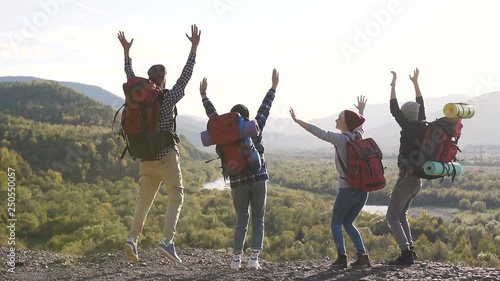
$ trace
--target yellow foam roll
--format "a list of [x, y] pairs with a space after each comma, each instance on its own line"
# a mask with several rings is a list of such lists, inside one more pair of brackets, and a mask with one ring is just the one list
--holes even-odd
[[451, 118], [461, 118], [466, 119], [471, 118], [474, 116], [475, 112], [474, 107], [471, 105], [464, 103], [447, 103], [443, 108], [443, 112], [446, 117]]

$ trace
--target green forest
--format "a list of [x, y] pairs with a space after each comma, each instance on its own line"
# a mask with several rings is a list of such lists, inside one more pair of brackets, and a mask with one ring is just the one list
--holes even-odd
[[[122, 161], [120, 157], [124, 144], [111, 126], [114, 110], [54, 82], [0, 83], [0, 198], [3, 203], [8, 201], [9, 172], [15, 170], [15, 188], [16, 246], [85, 255], [103, 252], [121, 251], [133, 216], [138, 190], [138, 163], [127, 156]], [[500, 267], [500, 174], [497, 167], [479, 168], [466, 165], [464, 174], [459, 176], [452, 182], [448, 179], [427, 181], [412, 206], [456, 208], [451, 220], [433, 217], [426, 210], [411, 218], [417, 251], [421, 259], [489, 267]], [[330, 229], [331, 212], [335, 195], [338, 190], [332, 154], [309, 152], [289, 154], [266, 151], [270, 175], [263, 259], [278, 260], [311, 259], [336, 256]], [[183, 137], [180, 146], [181, 162], [186, 193], [175, 241], [179, 248], [205, 248], [231, 250], [233, 229], [236, 220], [229, 191], [203, 189], [203, 184], [221, 177], [218, 161], [204, 163], [216, 155], [199, 151]], [[362, 233], [369, 255], [375, 260], [393, 259], [399, 251], [383, 216], [363, 212], [355, 222]], [[161, 238], [163, 218], [166, 208], [166, 191], [162, 187], [148, 216], [138, 249], [155, 247]], [[385, 189], [370, 194], [368, 205], [387, 205], [397, 170], [393, 159], [386, 159], [386, 177], [388, 184]], [[8, 228], [0, 227], [0, 246], [7, 247]], [[9, 219], [6, 202], [0, 215], [3, 224]], [[347, 240], [348, 255], [355, 256], [355, 250], [351, 242]]]

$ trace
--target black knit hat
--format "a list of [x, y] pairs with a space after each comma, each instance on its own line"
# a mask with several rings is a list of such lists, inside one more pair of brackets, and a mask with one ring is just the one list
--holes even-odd
[[249, 119], [249, 111], [247, 107], [245, 105], [241, 104], [238, 104], [234, 106], [233, 107], [230, 111], [233, 112], [237, 112], [243, 117], [247, 119]]

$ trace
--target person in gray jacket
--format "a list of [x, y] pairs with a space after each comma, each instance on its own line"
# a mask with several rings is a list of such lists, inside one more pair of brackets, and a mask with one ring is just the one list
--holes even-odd
[[332, 265], [346, 268], [348, 265], [344, 239], [342, 231], [342, 225], [351, 239], [355, 246], [357, 251], [357, 260], [349, 265], [354, 266], [370, 266], [370, 262], [364, 246], [362, 238], [358, 230], [354, 225], [354, 221], [361, 211], [367, 200], [368, 196], [368, 192], [352, 188], [347, 184], [346, 177], [339, 161], [347, 162], [346, 142], [350, 139], [361, 138], [363, 133], [362, 124], [366, 121], [362, 115], [367, 101], [364, 96], [360, 96], [356, 107], [360, 113], [358, 114], [350, 110], [345, 110], [340, 113], [336, 123], [336, 127], [341, 133], [327, 131], [298, 119], [293, 109], [290, 109], [290, 113], [293, 120], [310, 133], [323, 140], [331, 143], [335, 146], [337, 151], [335, 159], [335, 164], [339, 178], [339, 191], [333, 207], [331, 225], [332, 234], [337, 250], [338, 257]]

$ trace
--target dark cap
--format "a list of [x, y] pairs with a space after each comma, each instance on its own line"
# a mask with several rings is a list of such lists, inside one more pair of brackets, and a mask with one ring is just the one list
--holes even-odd
[[233, 112], [237, 112], [243, 117], [247, 119], [249, 119], [249, 111], [247, 107], [245, 105], [241, 104], [238, 104], [234, 106], [233, 107], [230, 111]]

